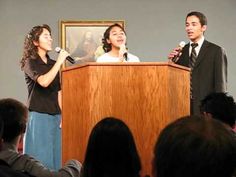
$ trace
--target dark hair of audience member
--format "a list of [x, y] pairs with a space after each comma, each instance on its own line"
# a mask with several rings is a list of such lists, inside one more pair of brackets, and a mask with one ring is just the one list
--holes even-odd
[[223, 125], [220, 121], [213, 119], [208, 119], [198, 116], [188, 116], [179, 119], [169, 125], [161, 132], [154, 149], [153, 171], [154, 177], [232, 177], [236, 166], [236, 142], [233, 133]]
[[86, 153], [85, 158], [82, 169], [81, 176], [84, 177], [139, 177], [139, 173], [141, 169], [141, 165], [140, 161], [132, 133], [124, 122], [116, 118], [111, 117], [107, 117], [102, 120], [96, 124], [91, 133], [89, 139]]
[[236, 119], [236, 104], [232, 96], [230, 96], [226, 93], [218, 92], [220, 93], [212, 93], [206, 96], [201, 102], [200, 108], [200, 112], [203, 114], [206, 113], [210, 113], [212, 116], [212, 118], [217, 119], [223, 122], [228, 125], [232, 128], [234, 128]]
[[0, 117], [0, 152], [2, 149], [2, 140], [3, 128], [4, 124], [3, 126], [3, 121]]
[[9, 98], [4, 99], [0, 100], [0, 118], [4, 123], [4, 130], [2, 138], [5, 142], [10, 142], [16, 138], [19, 135], [25, 132], [27, 120], [28, 112], [28, 110], [26, 106], [20, 102], [16, 100]]

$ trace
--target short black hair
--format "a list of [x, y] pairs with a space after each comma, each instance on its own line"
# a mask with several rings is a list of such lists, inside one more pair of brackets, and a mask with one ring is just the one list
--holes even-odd
[[16, 138], [19, 135], [25, 132], [26, 126], [27, 121], [28, 111], [27, 107], [22, 103], [14, 99], [8, 98], [4, 99], [1, 99], [0, 102], [0, 120], [3, 122], [4, 126], [3, 130], [4, 128], [2, 139], [6, 142], [10, 142]]
[[229, 96], [228, 93], [221, 92], [217, 92], [215, 93], [211, 93], [204, 98], [201, 102], [200, 108], [200, 112], [203, 114], [204, 112], [209, 113], [212, 115], [212, 118], [217, 119], [223, 122], [233, 128], [235, 126], [236, 116], [236, 104], [232, 96]]
[[188, 13], [186, 17], [186, 21], [188, 17], [192, 16], [196, 16], [199, 20], [201, 24], [201, 26], [206, 25], [207, 25], [207, 20], [206, 16], [202, 13], [197, 11], [193, 11], [189, 13]]
[[153, 171], [155, 177], [232, 177], [235, 169], [236, 161], [236, 140], [233, 132], [226, 128], [220, 121], [213, 119], [209, 119], [199, 116], [187, 116], [179, 119], [170, 124], [165, 128], [161, 132], [154, 149]]

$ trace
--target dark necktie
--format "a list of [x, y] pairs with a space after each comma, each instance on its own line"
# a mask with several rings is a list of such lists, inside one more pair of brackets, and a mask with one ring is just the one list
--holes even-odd
[[192, 49], [190, 57], [190, 68], [192, 69], [193, 68], [197, 58], [196, 50], [195, 49], [198, 45], [198, 43], [193, 43], [191, 44], [192, 48]]
[[189, 64], [191, 69], [190, 78], [190, 98], [193, 99], [193, 95], [192, 80], [192, 71], [197, 58], [196, 50], [195, 49], [198, 45], [198, 43], [193, 43], [191, 44], [192, 48], [191, 54], [190, 56], [190, 60]]

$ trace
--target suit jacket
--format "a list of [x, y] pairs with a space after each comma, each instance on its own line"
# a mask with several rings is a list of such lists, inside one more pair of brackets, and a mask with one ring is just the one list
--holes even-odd
[[[224, 50], [219, 46], [205, 40], [204, 41], [198, 54], [196, 62], [192, 71], [192, 94], [193, 98], [191, 101], [191, 114], [199, 114], [200, 112], [199, 106], [201, 101], [204, 97], [210, 93], [215, 92], [226, 92], [227, 86], [227, 58]], [[189, 43], [182, 49], [182, 54], [179, 59], [176, 63], [185, 66], [189, 67], [189, 59], [190, 61], [189, 52], [189, 48], [190, 44]]]

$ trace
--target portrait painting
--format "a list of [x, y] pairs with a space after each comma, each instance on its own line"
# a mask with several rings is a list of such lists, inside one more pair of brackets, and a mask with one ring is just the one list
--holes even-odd
[[[102, 41], [103, 35], [106, 29], [111, 25], [115, 23], [117, 23], [124, 27], [124, 21], [120, 20], [116, 20], [118, 21], [61, 21], [60, 27], [61, 35], [61, 48], [62, 48], [69, 52], [71, 57], [74, 59], [76, 64], [80, 63], [89, 62], [95, 62], [98, 57], [104, 53]], [[71, 65], [70, 63], [66, 61], [65, 66], [64, 64], [65, 67]]]

